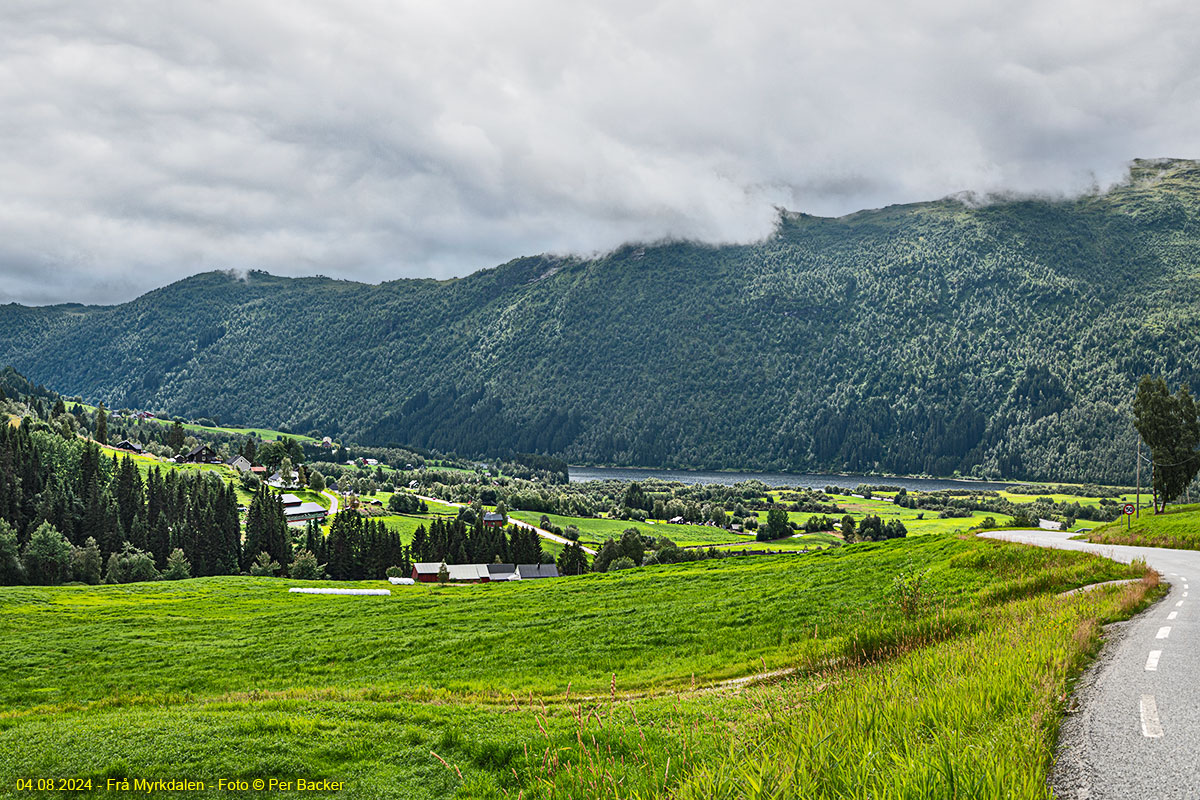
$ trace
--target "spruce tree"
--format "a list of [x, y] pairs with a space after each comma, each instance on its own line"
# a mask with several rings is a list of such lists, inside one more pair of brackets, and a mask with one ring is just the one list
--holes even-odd
[[173, 453], [177, 455], [181, 453], [184, 447], [185, 439], [185, 433], [181, 422], [175, 421], [168, 437], [167, 445], [172, 449]]
[[101, 444], [107, 444], [107, 415], [103, 401], [102, 401], [97, 408], [96, 417], [96, 421], [95, 440]]
[[7, 521], [0, 517], [0, 585], [18, 585], [25, 582], [25, 572], [19, 556], [17, 531]]

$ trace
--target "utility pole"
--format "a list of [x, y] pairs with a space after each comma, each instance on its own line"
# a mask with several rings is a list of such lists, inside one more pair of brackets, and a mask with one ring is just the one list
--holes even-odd
[[1137, 491], [1135, 507], [1135, 512], [1140, 520], [1140, 475], [1141, 453], [1141, 438], [1139, 433], [1137, 445], [1136, 471], [1137, 477]]

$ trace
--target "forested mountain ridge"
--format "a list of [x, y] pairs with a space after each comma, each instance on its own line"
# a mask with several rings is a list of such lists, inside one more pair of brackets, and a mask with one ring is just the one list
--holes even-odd
[[1189, 161], [1138, 161], [1121, 187], [1073, 199], [997, 201], [979, 205], [954, 199], [885, 208], [832, 219], [783, 213], [777, 235], [755, 245], [715, 247], [687, 243], [629, 246], [597, 259], [526, 257], [452, 281], [402, 280], [376, 286], [326, 279], [206, 272], [118, 306], [0, 307], [0, 358], [35, 381], [115, 406], [142, 407], [233, 422], [272, 419], [302, 433], [315, 429], [372, 443], [396, 442], [463, 453], [548, 452], [576, 461], [675, 467], [874, 471], [1124, 482], [1133, 470], [1129, 399], [1142, 373], [1196, 385], [1200, 338], [1200, 164]]

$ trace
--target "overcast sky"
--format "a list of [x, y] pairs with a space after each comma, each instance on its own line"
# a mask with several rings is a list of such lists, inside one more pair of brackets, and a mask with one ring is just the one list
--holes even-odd
[[525, 254], [602, 252], [624, 242], [679, 237], [715, 242], [752, 241], [771, 234], [777, 207], [828, 215], [971, 190], [1068, 194], [1118, 179], [1132, 157], [1200, 157], [1200, 3], [1190, 0], [856, 2], [572, 0], [324, 2], [186, 2], [5, 2], [0, 19], [0, 302], [117, 302], [196, 272], [221, 268], [261, 268], [277, 274], [334, 276], [374, 282], [402, 277], [463, 275]]

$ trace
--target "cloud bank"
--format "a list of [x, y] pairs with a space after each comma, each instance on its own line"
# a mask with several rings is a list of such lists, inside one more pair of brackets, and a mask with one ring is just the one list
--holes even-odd
[[0, 12], [0, 302], [117, 302], [198, 271], [231, 268], [376, 281], [402, 277], [462, 275], [527, 253], [596, 253], [627, 242], [676, 237], [715, 242], [749, 242], [770, 234], [778, 207], [830, 215], [963, 191], [1069, 193], [1119, 178], [1130, 158], [1200, 155], [1200, 5], [1191, 2], [1089, 3], [1072, 0], [953, 2], [648, 1], [380, 2], [89, 2], [9, 1]]

